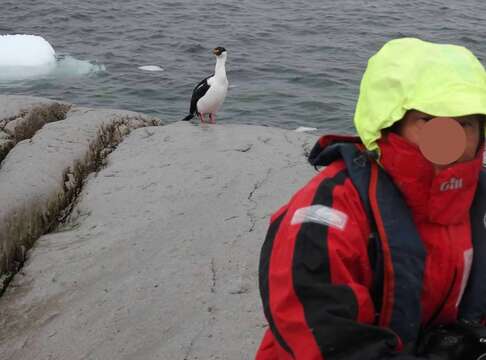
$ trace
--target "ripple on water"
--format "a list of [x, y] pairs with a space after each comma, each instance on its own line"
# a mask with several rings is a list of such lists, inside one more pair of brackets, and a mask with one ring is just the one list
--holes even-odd
[[[218, 122], [238, 122], [294, 128], [304, 126], [335, 130], [352, 128], [352, 117], [362, 74], [369, 57], [392, 37], [417, 36], [433, 41], [452, 42], [467, 46], [480, 58], [486, 58], [486, 43], [481, 38], [485, 11], [480, 3], [467, 5], [450, 0], [426, 2], [415, 0], [404, 2], [343, 0], [338, 2], [275, 0], [262, 1], [220, 0], [216, 2], [146, 1], [103, 2], [92, 0], [66, 2], [60, 7], [57, 0], [27, 1], [3, 0], [0, 15], [0, 34], [29, 32], [32, 28], [52, 44], [57, 53], [104, 68], [79, 77], [54, 76], [43, 80], [22, 81], [0, 85], [3, 93], [46, 96], [91, 106], [130, 107], [175, 120], [186, 114], [191, 93], [195, 84], [214, 70], [214, 58], [210, 50], [216, 46], [224, 46], [229, 50], [227, 67], [230, 89]], [[137, 68], [143, 65], [160, 65], [164, 72], [147, 72]]]

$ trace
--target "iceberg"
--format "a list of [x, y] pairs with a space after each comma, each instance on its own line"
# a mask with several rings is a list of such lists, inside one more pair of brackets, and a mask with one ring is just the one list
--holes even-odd
[[72, 57], [61, 54], [57, 54], [51, 44], [41, 36], [21, 34], [14, 35], [0, 35], [0, 82], [9, 82], [21, 80], [28, 80], [47, 77], [62, 78], [79, 76], [105, 70], [105, 66], [93, 64], [89, 61], [79, 60]]
[[40, 36], [32, 35], [18, 35], [0, 35], [0, 80], [11, 80], [22, 79], [41, 76], [51, 73], [54, 69], [56, 65], [55, 51], [51, 45], [45, 39]]
[[0, 35], [0, 67], [34, 67], [47, 66], [55, 64], [55, 51], [51, 45], [43, 37], [32, 35]]

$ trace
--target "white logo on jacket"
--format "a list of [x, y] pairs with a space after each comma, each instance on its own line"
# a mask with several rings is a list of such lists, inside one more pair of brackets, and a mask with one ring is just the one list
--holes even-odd
[[440, 191], [444, 191], [455, 190], [461, 189], [463, 186], [463, 179], [454, 177], [440, 184]]
[[291, 222], [292, 225], [310, 222], [316, 223], [329, 226], [335, 228], [342, 230], [344, 229], [348, 220], [348, 215], [343, 212], [339, 210], [335, 209], [322, 205], [312, 205], [312, 206], [301, 208], [296, 211], [293, 216]]

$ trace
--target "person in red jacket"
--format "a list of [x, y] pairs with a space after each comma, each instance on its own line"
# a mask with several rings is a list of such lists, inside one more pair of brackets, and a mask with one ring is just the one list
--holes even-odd
[[370, 60], [362, 81], [354, 120], [360, 138], [330, 135], [321, 137], [311, 152], [309, 160], [313, 166], [326, 166], [272, 216], [260, 257], [259, 283], [264, 312], [269, 325], [256, 355], [256, 360], [297, 359], [397, 359], [486, 359], [486, 332], [482, 324], [486, 315], [486, 177], [483, 170], [484, 122], [486, 111], [486, 75], [483, 67], [470, 51], [460, 46], [435, 44], [411, 38], [391, 40]]

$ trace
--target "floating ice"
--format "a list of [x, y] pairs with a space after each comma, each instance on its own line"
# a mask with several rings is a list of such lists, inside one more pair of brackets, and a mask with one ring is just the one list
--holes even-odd
[[51, 45], [42, 37], [33, 35], [0, 35], [0, 66], [4, 67], [8, 66], [31, 67], [47, 66], [55, 63], [55, 52]]
[[80, 76], [100, 71], [105, 71], [106, 69], [104, 65], [100, 65], [94, 64], [88, 61], [76, 59], [70, 56], [64, 55], [59, 55], [57, 58], [57, 67], [55, 71], [56, 77], [69, 77]]
[[297, 132], [308, 132], [317, 130], [316, 128], [308, 127], [298, 127], [298, 128], [294, 130]]
[[55, 68], [56, 62], [54, 49], [46, 40], [39, 36], [29, 35], [0, 35], [0, 79], [20, 79], [41, 76], [49, 73]]
[[69, 56], [57, 55], [53, 47], [42, 36], [17, 34], [18, 35], [0, 35], [0, 81], [13, 81], [40, 78], [48, 76], [59, 77], [78, 76], [90, 73], [96, 71], [104, 70], [104, 66], [94, 65], [87, 61], [78, 60]]
[[138, 67], [138, 69], [146, 71], [163, 71], [165, 70], [156, 65], [149, 65], [145, 66], [142, 66]]

